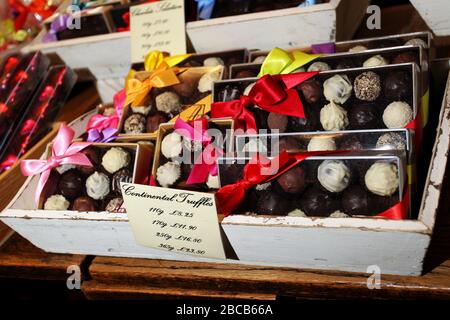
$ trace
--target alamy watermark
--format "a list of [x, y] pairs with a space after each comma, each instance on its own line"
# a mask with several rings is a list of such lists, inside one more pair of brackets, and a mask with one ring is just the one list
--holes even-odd
[[377, 265], [372, 265], [368, 267], [366, 271], [367, 273], [371, 274], [367, 279], [367, 285], [368, 289], [372, 290], [375, 289], [381, 289], [381, 270], [379, 266]]
[[79, 266], [77, 265], [70, 265], [67, 269], [66, 273], [70, 275], [67, 279], [66, 282], [67, 288], [70, 290], [77, 289], [81, 289], [81, 271]]

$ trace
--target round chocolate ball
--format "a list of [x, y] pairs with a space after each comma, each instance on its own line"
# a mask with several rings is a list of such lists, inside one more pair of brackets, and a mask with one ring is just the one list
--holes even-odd
[[329, 193], [321, 190], [315, 187], [314, 187], [307, 190], [302, 196], [300, 200], [300, 205], [302, 210], [309, 216], [327, 217], [338, 209], [338, 203], [336, 199]]
[[363, 146], [360, 140], [355, 136], [351, 136], [345, 138], [341, 141], [339, 149], [342, 150], [362, 150], [363, 148]]
[[369, 103], [365, 104], [360, 104], [355, 106], [350, 110], [349, 117], [350, 124], [353, 129], [376, 129], [378, 126], [380, 115], [376, 106], [376, 105]]
[[178, 95], [184, 97], [188, 98], [192, 96], [196, 90], [197, 88], [199, 78], [185, 76], [184, 77], [182, 73], [179, 77], [180, 83], [177, 84], [171, 87]]
[[306, 184], [306, 174], [304, 169], [298, 166], [286, 172], [277, 178], [276, 181], [283, 191], [289, 194], [299, 194], [304, 191]]
[[368, 192], [358, 185], [354, 185], [356, 186], [352, 186], [343, 192], [341, 202], [342, 208], [345, 213], [351, 215], [364, 215], [369, 213], [370, 208], [369, 203], [369, 196]]
[[127, 117], [124, 123], [124, 129], [125, 133], [130, 134], [136, 134], [143, 133], [145, 130], [145, 118], [142, 114], [134, 113]]
[[288, 116], [280, 114], [272, 113], [270, 113], [267, 118], [267, 122], [269, 129], [274, 130], [278, 130], [280, 134], [281, 133], [285, 132], [287, 128], [288, 124]]
[[289, 132], [299, 132], [316, 131], [319, 123], [318, 117], [314, 112], [313, 114], [312, 112], [308, 114], [306, 118], [290, 117], [289, 118], [288, 124]]
[[274, 192], [269, 191], [260, 196], [256, 204], [256, 210], [255, 210], [257, 214], [268, 215], [286, 215], [290, 211], [291, 207], [290, 203], [280, 195]]
[[393, 59], [392, 64], [412, 63], [420, 64], [419, 63], [419, 62], [415, 55], [412, 54], [408, 52], [405, 52], [398, 55]]
[[82, 196], [75, 199], [73, 204], [72, 207], [73, 210], [78, 211], [86, 212], [93, 211], [97, 211], [97, 203], [91, 198], [87, 196]]
[[355, 96], [359, 99], [365, 101], [375, 101], [379, 96], [381, 92], [381, 81], [379, 76], [375, 73], [371, 71], [367, 71], [357, 76], [354, 82], [354, 86]]
[[165, 113], [159, 111], [154, 114], [147, 117], [146, 122], [146, 132], [151, 133], [157, 131], [161, 123], [165, 123], [169, 121], [169, 119]]
[[408, 95], [411, 84], [411, 80], [407, 73], [400, 71], [396, 71], [388, 74], [384, 82], [384, 94], [387, 99], [394, 100], [401, 100], [405, 99]]
[[289, 151], [299, 149], [299, 141], [292, 137], [287, 136], [289, 137], [284, 137], [279, 139], [274, 145], [274, 150], [272, 150], [272, 154], [276, 154], [280, 153], [284, 151]]
[[116, 172], [112, 177], [111, 184], [112, 182], [111, 190], [114, 192], [121, 193], [121, 189], [120, 182], [124, 183], [126, 182], [131, 183], [132, 181], [132, 173], [129, 169], [125, 168], [123, 168]]
[[58, 184], [58, 187], [62, 195], [68, 199], [74, 199], [83, 194], [84, 188], [84, 178], [75, 170], [70, 170], [62, 174]]
[[242, 70], [238, 72], [237, 72], [234, 78], [238, 79], [243, 78], [250, 78], [255, 77], [257, 76], [256, 72], [254, 72], [250, 70]]
[[79, 171], [86, 175], [89, 175], [93, 173], [96, 169], [96, 167], [100, 165], [101, 161], [100, 153], [99, 150], [94, 147], [89, 147], [82, 150], [81, 153], [85, 154], [88, 158], [92, 165], [91, 167], [83, 166], [79, 166], [77, 167]]
[[319, 101], [321, 97], [322, 93], [321, 86], [319, 82], [315, 80], [307, 80], [298, 86], [297, 88], [302, 94], [306, 102], [310, 104], [313, 104]]

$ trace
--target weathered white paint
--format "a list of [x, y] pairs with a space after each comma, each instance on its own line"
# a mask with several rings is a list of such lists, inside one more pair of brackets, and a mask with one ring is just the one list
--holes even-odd
[[448, 18], [450, 11], [450, 1], [446, 0], [410, 0], [411, 3], [416, 9], [427, 24], [433, 31], [437, 36], [450, 36], [450, 21]]

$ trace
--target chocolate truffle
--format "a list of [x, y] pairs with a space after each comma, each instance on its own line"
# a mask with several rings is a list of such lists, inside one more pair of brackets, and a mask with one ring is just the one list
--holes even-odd
[[331, 192], [341, 192], [348, 187], [351, 178], [351, 174], [350, 169], [346, 166], [344, 162], [339, 160], [325, 160], [319, 165], [318, 170], [318, 179], [321, 185], [327, 190]]
[[406, 142], [404, 138], [399, 134], [395, 132], [388, 132], [379, 137], [378, 142], [377, 140], [376, 147], [377, 149], [386, 150], [406, 150]]
[[105, 210], [109, 212], [120, 213], [125, 212], [125, 209], [122, 207], [123, 203], [123, 199], [119, 197], [118, 197], [110, 200], [107, 204], [105, 208]]
[[384, 111], [382, 117], [383, 121], [387, 128], [391, 129], [404, 128], [413, 118], [413, 112], [411, 107], [405, 102], [395, 101], [388, 105]]
[[368, 214], [370, 210], [369, 201], [369, 196], [368, 192], [359, 186], [355, 185], [350, 187], [343, 192], [341, 202], [342, 208], [344, 212], [350, 215], [363, 215]]
[[221, 80], [220, 79], [220, 72], [211, 72], [203, 75], [200, 79], [198, 83], [198, 91], [201, 93], [212, 91], [213, 83], [215, 81]]
[[310, 65], [307, 70], [309, 72], [314, 72], [318, 71], [318, 72], [322, 71], [326, 71], [331, 70], [331, 68], [327, 63], [318, 61], [319, 62], [315, 62]]
[[88, 175], [92, 174], [95, 170], [95, 167], [99, 166], [101, 162], [99, 150], [94, 147], [89, 147], [82, 150], [81, 153], [85, 154], [88, 158], [92, 165], [91, 167], [83, 166], [77, 166], [78, 170], [83, 173], [83, 174]]
[[150, 133], [154, 132], [158, 130], [161, 123], [165, 123], [169, 121], [169, 119], [166, 114], [163, 113], [158, 111], [154, 114], [147, 117], [146, 124], [146, 132]]
[[208, 57], [210, 58], [206, 58], [203, 62], [203, 64], [206, 68], [207, 67], [224, 66], [225, 64], [223, 60], [219, 57]]
[[277, 182], [283, 191], [289, 194], [299, 194], [304, 191], [306, 184], [305, 179], [306, 181], [306, 175], [304, 169], [299, 166], [297, 166], [284, 173], [276, 179]]
[[356, 66], [356, 65], [352, 60], [348, 59], [344, 59], [340, 61], [337, 64], [335, 69], [344, 69], [355, 68]]
[[280, 152], [287, 151], [292, 151], [298, 149], [299, 149], [299, 143], [295, 138], [291, 137], [286, 137], [279, 138], [279, 140], [274, 143], [273, 146], [272, 155], [282, 153]]
[[410, 63], [414, 63], [419, 64], [419, 62], [415, 55], [412, 54], [408, 52], [398, 54], [393, 60], [392, 63], [395, 64]]
[[408, 94], [409, 90], [411, 86], [411, 80], [407, 73], [399, 71], [395, 71], [397, 72], [392, 72], [388, 74], [384, 82], [384, 94], [387, 99], [394, 100], [401, 100], [406, 98]]
[[317, 188], [313, 187], [308, 189], [302, 196], [300, 199], [300, 205], [302, 210], [309, 216], [327, 217], [337, 209], [338, 203], [330, 193], [321, 190]]
[[150, 106], [131, 106], [131, 109], [133, 113], [137, 113], [141, 114], [145, 116], [149, 113], [152, 107], [151, 108], [151, 104]]
[[254, 72], [250, 70], [242, 70], [238, 72], [237, 72], [235, 76], [234, 77], [235, 79], [248, 78], [252, 78], [257, 76], [256, 72]]
[[426, 48], [428, 47], [427, 43], [423, 40], [419, 38], [414, 38], [409, 40], [404, 44], [406, 45], [421, 46], [422, 48]]
[[220, 179], [221, 185], [222, 187], [226, 185], [234, 183], [238, 181], [242, 178], [242, 173], [244, 166], [244, 164], [234, 163], [226, 163], [222, 165], [220, 165]]
[[53, 195], [48, 198], [47, 199], [44, 205], [44, 209], [47, 210], [66, 210], [70, 207], [70, 203], [64, 196], [60, 195]]
[[176, 84], [177, 85], [172, 86], [173, 91], [180, 96], [187, 98], [193, 96], [196, 90], [198, 85], [199, 79], [198, 77], [193, 77], [188, 75], [188, 73], [182, 73], [182, 74], [178, 76], [180, 83]]
[[352, 107], [349, 113], [349, 120], [350, 124], [353, 129], [376, 129], [378, 126], [380, 116], [376, 104], [364, 103], [366, 104], [362, 104], [356, 105]]
[[368, 50], [369, 49], [365, 46], [361, 45], [357, 45], [353, 47], [348, 50], [348, 52], [360, 52]]
[[289, 116], [288, 127], [290, 132], [299, 132], [316, 131], [318, 126], [318, 116], [317, 116], [312, 113], [310, 113], [306, 118], [290, 117]]
[[137, 134], [144, 133], [145, 131], [145, 118], [142, 114], [134, 113], [127, 117], [124, 123], [124, 129], [125, 133], [130, 134]]
[[349, 79], [346, 75], [342, 76], [340, 75], [334, 75], [334, 76], [326, 80], [323, 85], [323, 93], [325, 97], [328, 101], [333, 101], [333, 102], [342, 104], [346, 102], [350, 97], [352, 93], [352, 86]]
[[363, 146], [360, 140], [355, 136], [351, 136], [349, 137], [343, 138], [340, 144], [340, 150], [362, 150], [363, 148]]
[[266, 56], [260, 56], [256, 57], [253, 61], [253, 63], [258, 64], [263, 64], [266, 58]]
[[376, 55], [372, 57], [371, 57], [365, 61], [364, 60], [363, 67], [370, 67], [383, 66], [388, 64], [388, 61], [380, 55]]
[[73, 204], [72, 207], [73, 210], [78, 211], [86, 212], [93, 211], [97, 211], [97, 205], [95, 201], [91, 198], [87, 196], [82, 196], [75, 199]]
[[349, 122], [347, 115], [347, 111], [339, 105], [335, 104], [333, 100], [331, 102], [323, 107], [320, 112], [320, 121], [324, 130], [328, 131], [343, 130], [348, 126]]
[[373, 193], [380, 196], [389, 196], [393, 195], [398, 188], [399, 185], [398, 170], [396, 165], [391, 163], [385, 162], [375, 162], [367, 171], [365, 175], [365, 183], [367, 188]]
[[84, 178], [75, 170], [70, 170], [61, 175], [59, 182], [58, 187], [62, 195], [68, 199], [73, 199], [81, 195], [83, 192]]
[[104, 198], [109, 194], [110, 190], [110, 181], [107, 175], [103, 173], [98, 172], [94, 172], [92, 175], [87, 178], [86, 183], [86, 189], [88, 196], [96, 200], [100, 200]]
[[170, 91], [166, 91], [166, 92], [160, 94], [156, 96], [155, 101], [157, 110], [161, 111], [167, 114], [177, 114], [182, 111], [182, 106], [180, 97], [175, 93]]
[[112, 177], [112, 183], [111, 188], [113, 192], [121, 193], [121, 188], [120, 183], [122, 182], [126, 182], [131, 183], [132, 181], [132, 173], [129, 169], [125, 168], [123, 168], [116, 172]]
[[124, 149], [120, 147], [112, 147], [103, 155], [102, 160], [102, 165], [108, 173], [113, 173], [117, 171], [122, 168], [127, 167], [130, 162], [131, 158], [129, 153]]
[[270, 215], [285, 215], [289, 212], [291, 207], [288, 201], [281, 196], [276, 193], [269, 191], [267, 191], [259, 198], [256, 204], [256, 210], [255, 210], [257, 214]]
[[298, 86], [297, 89], [301, 91], [306, 102], [310, 104], [314, 104], [320, 100], [322, 94], [320, 85], [318, 81], [314, 80], [307, 80]]
[[241, 94], [239, 88], [235, 86], [233, 86], [227, 85], [226, 87], [219, 92], [218, 97], [220, 102], [226, 102], [239, 99]]
[[177, 157], [181, 155], [183, 144], [182, 140], [183, 140], [182, 136], [176, 132], [172, 132], [164, 137], [161, 144], [161, 154], [168, 159]]
[[381, 84], [380, 77], [375, 73], [371, 71], [368, 71], [363, 73], [356, 77], [354, 84], [355, 96], [359, 99], [365, 101], [375, 101], [379, 96], [381, 92]]
[[175, 184], [176, 181], [180, 178], [181, 172], [180, 166], [178, 163], [174, 162], [167, 162], [167, 163], [161, 166], [157, 169], [156, 176], [157, 181], [161, 187], [169, 187]]
[[270, 113], [267, 119], [267, 121], [269, 129], [274, 130], [278, 130], [279, 133], [283, 133], [286, 131], [288, 123], [288, 116], [280, 114], [274, 113]]
[[309, 152], [314, 151], [329, 151], [336, 150], [336, 144], [333, 138], [329, 137], [318, 136], [311, 138], [311, 139], [308, 144], [307, 149]]

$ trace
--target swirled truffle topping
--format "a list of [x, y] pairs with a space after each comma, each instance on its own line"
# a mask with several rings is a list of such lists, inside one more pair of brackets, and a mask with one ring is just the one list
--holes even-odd
[[320, 112], [320, 121], [325, 131], [339, 130], [343, 130], [348, 126], [349, 122], [346, 110], [332, 101], [323, 107]]
[[324, 81], [323, 88], [323, 93], [325, 97], [328, 101], [333, 101], [333, 102], [342, 104], [346, 102], [351, 95], [352, 91], [352, 86], [349, 79], [346, 75], [342, 76], [340, 75], [336, 75]]

